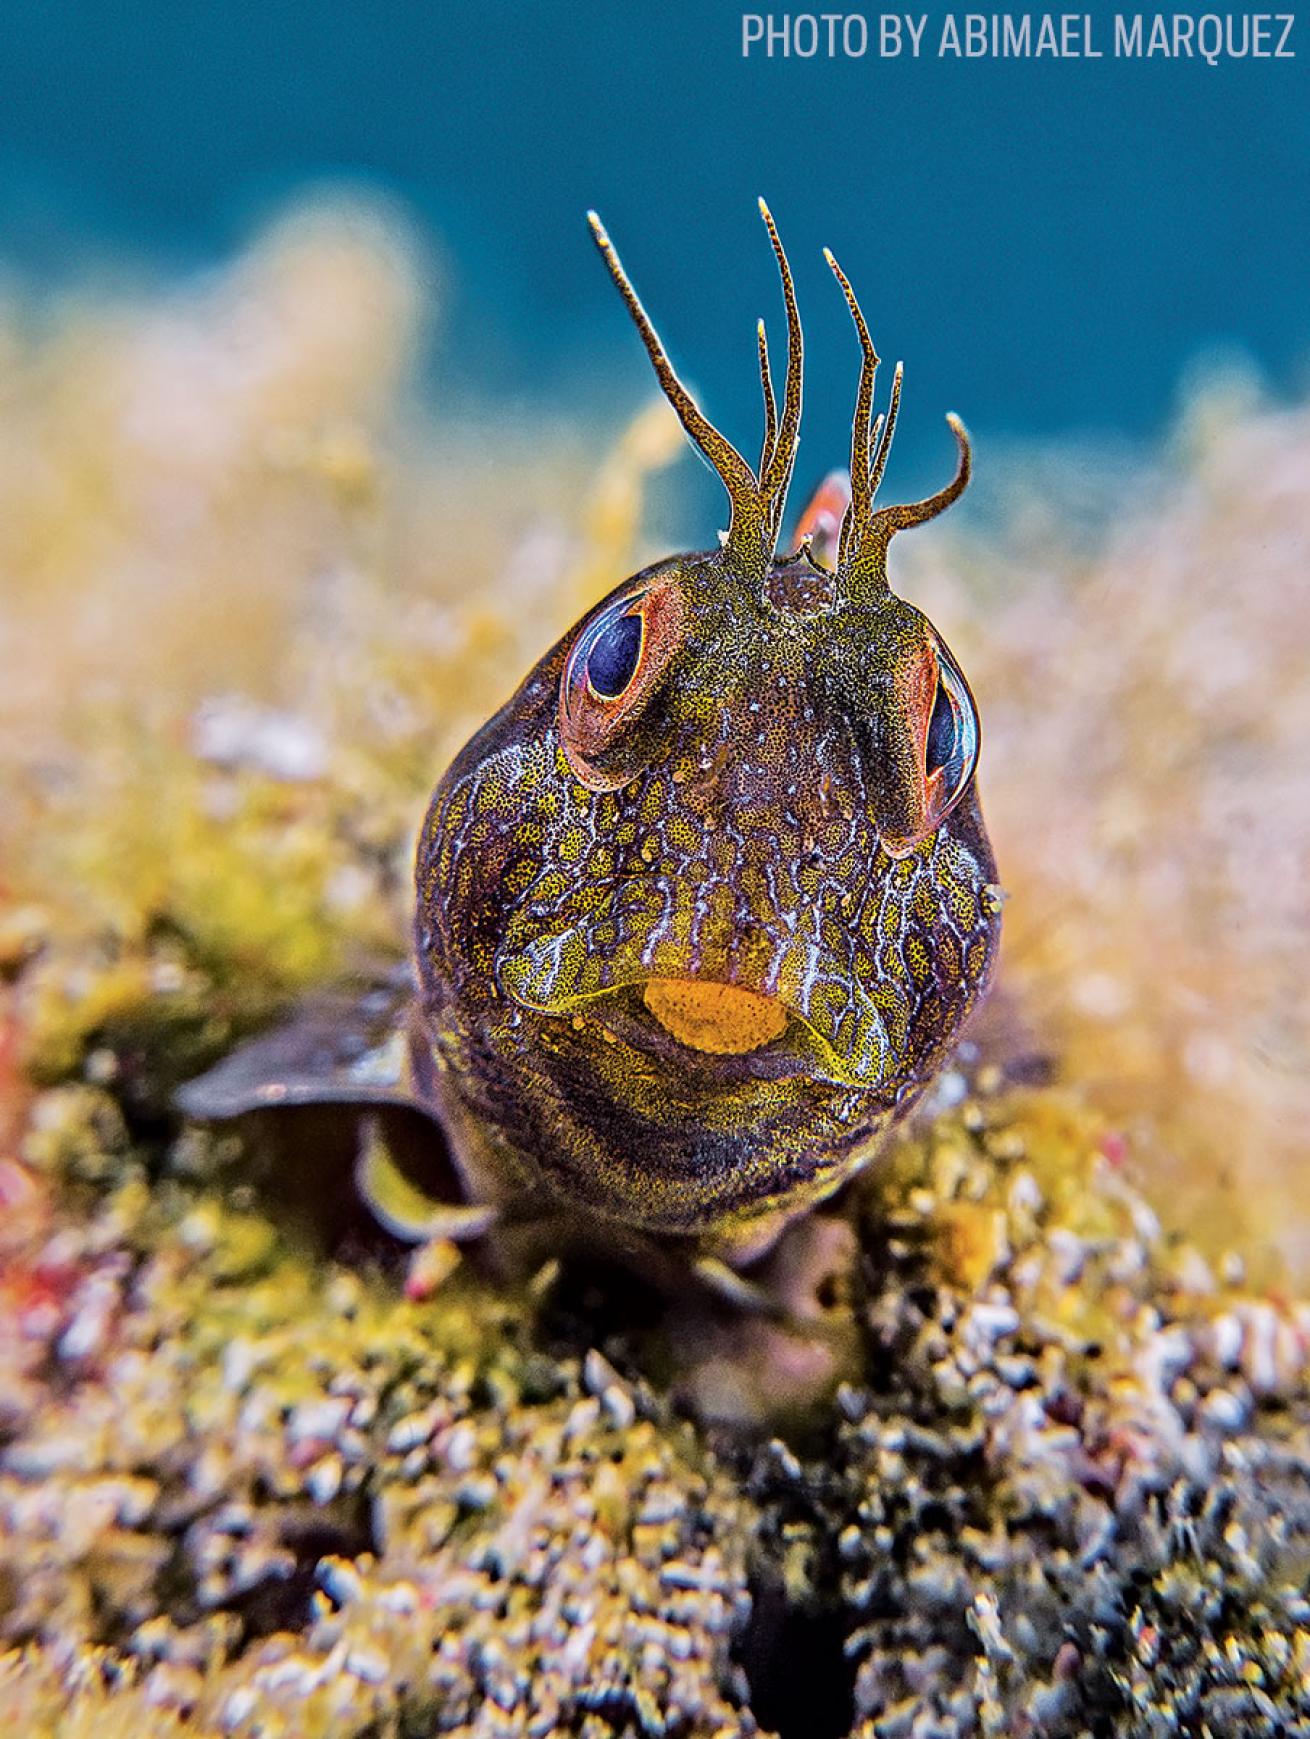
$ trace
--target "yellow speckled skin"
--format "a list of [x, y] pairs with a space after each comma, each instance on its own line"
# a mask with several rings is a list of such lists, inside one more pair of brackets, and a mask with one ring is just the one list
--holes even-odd
[[[934, 809], [928, 717], [940, 670], [959, 672], [930, 623], [886, 585], [885, 551], [892, 532], [941, 511], [968, 479], [967, 436], [956, 483], [928, 504], [870, 512], [891, 429], [870, 461], [868, 420], [876, 356], [842, 274], [865, 353], [852, 460], [857, 482], [836, 561], [772, 554], [800, 416], [800, 333], [785, 259], [768, 214], [791, 320], [787, 406], [777, 422], [761, 334], [768, 429], [758, 477], [702, 418], [673, 372], [597, 221], [596, 235], [687, 430], [721, 471], [733, 502], [733, 526], [720, 549], [664, 560], [618, 587], [544, 657], [505, 706], [468, 743], [436, 787], [418, 846], [416, 939], [424, 1015], [437, 1067], [436, 1088], [467, 1170], [494, 1193], [536, 1193], [599, 1220], [739, 1255], [834, 1189], [867, 1158], [933, 1076], [987, 981], [1000, 932], [995, 870], [972, 775]], [[657, 595], [673, 624], [640, 701], [581, 759], [560, 702], [575, 645], [630, 600]], [[789, 1016], [782, 1036], [742, 1054], [711, 1054], [682, 1044], [646, 1007], [642, 988], [653, 979], [708, 980], [779, 999]]]
[[[898, 769], [918, 748], [898, 709], [898, 672], [928, 630], [918, 610], [888, 592], [871, 605], [841, 602], [827, 574], [808, 562], [773, 565], [767, 586], [739, 583], [720, 551], [659, 564], [685, 592], [691, 628], [663, 683], [622, 746], [632, 777], [617, 791], [591, 792], [573, 776], [560, 742], [557, 693], [575, 629], [543, 659], [511, 700], [462, 750], [435, 790], [418, 851], [418, 950], [425, 1011], [448, 1084], [476, 1119], [557, 1192], [643, 1229], [711, 1235], [778, 1206], [804, 1205], [835, 1187], [930, 1079], [987, 979], [999, 929], [994, 865], [973, 784], [938, 829], [900, 859], [881, 849], [879, 827], [903, 808]], [[640, 987], [650, 976], [711, 978], [783, 998], [793, 1016], [788, 1038], [746, 1056], [709, 1056], [678, 1045], [641, 1006]], [[808, 589], [786, 582], [803, 570], [821, 582]]]

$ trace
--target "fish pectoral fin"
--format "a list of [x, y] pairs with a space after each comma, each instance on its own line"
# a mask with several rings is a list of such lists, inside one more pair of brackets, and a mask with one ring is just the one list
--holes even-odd
[[492, 1204], [447, 1202], [433, 1198], [411, 1180], [394, 1159], [376, 1114], [362, 1118], [354, 1181], [360, 1197], [383, 1228], [401, 1241], [422, 1245], [440, 1239], [464, 1244], [490, 1232], [500, 1213]]
[[408, 1016], [413, 990], [408, 974], [343, 992], [324, 993], [306, 1001], [285, 1022], [241, 1044], [206, 1073], [179, 1087], [174, 1100], [182, 1114], [200, 1121], [224, 1121], [262, 1110], [326, 1104], [395, 1106], [433, 1117], [434, 1108], [413, 1075]]

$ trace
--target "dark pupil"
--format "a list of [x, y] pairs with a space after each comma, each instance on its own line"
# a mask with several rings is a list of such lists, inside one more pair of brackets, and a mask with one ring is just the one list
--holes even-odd
[[597, 639], [588, 656], [587, 667], [588, 680], [597, 694], [608, 699], [621, 694], [630, 682], [637, 666], [642, 638], [642, 624], [639, 615], [627, 614], [606, 629]]
[[954, 756], [956, 745], [956, 724], [955, 715], [943, 685], [939, 681], [929, 726], [927, 742], [927, 766], [930, 773], [946, 765]]

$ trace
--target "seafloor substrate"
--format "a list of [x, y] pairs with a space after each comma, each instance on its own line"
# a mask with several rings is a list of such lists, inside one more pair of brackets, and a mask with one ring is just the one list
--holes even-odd
[[859, 1236], [813, 1300], [814, 1336], [846, 1348], [847, 1371], [772, 1429], [763, 1416], [796, 1373], [796, 1336], [728, 1314], [706, 1319], [694, 1367], [661, 1344], [661, 1306], [615, 1274], [507, 1289], [453, 1254], [411, 1270], [357, 1229], [329, 1255], [246, 1174], [243, 1143], [223, 1135], [135, 1136], [110, 1092], [87, 1084], [50, 1086], [29, 1104], [18, 1159], [5, 1162], [0, 1332], [0, 1636], [0, 1716], [23, 1735], [89, 1735], [656, 1734], [1287, 1733], [1310, 1729], [1310, 1422], [1306, 1380], [1310, 1309], [1254, 1296], [1162, 1231], [1123, 1173], [1122, 1142], [1067, 1090], [1018, 1084], [989, 1064], [948, 1075], [931, 1112], [846, 1208]]

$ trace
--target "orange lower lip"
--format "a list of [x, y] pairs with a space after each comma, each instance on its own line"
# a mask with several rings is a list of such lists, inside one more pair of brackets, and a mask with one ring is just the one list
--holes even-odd
[[658, 978], [645, 982], [642, 999], [652, 1016], [679, 1042], [698, 1051], [720, 1055], [735, 1055], [753, 1052], [779, 1038], [787, 1028], [789, 1017], [785, 1006], [776, 999], [727, 984], [692, 979]]

